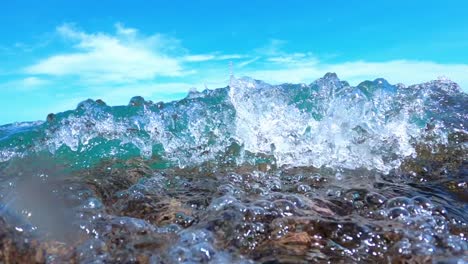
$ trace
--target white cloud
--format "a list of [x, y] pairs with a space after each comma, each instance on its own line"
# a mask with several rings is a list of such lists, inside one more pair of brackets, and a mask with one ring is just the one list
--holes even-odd
[[329, 72], [335, 72], [343, 80], [349, 81], [351, 84], [356, 85], [365, 80], [371, 80], [381, 77], [385, 78], [392, 83], [403, 83], [407, 85], [424, 82], [436, 79], [442, 76], [446, 77], [458, 83], [465, 91], [468, 90], [468, 64], [443, 64], [427, 61], [397, 60], [379, 62], [357, 61], [353, 61], [341, 63], [323, 63], [310, 56], [284, 56], [268, 58], [265, 60], [271, 62], [271, 67], [266, 66], [264, 69], [252, 69], [243, 71], [242, 74], [248, 75], [258, 79], [273, 83], [283, 83], [287, 82], [296, 83], [309, 83]]
[[468, 64], [443, 64], [427, 61], [393, 60], [394, 61], [380, 62], [372, 62], [358, 61], [339, 64], [324, 65], [324, 70], [335, 72], [344, 78], [355, 84], [366, 79], [372, 79], [380, 77], [384, 77], [391, 82], [396, 83], [414, 84], [429, 81], [444, 76], [458, 83], [464, 90], [468, 89]]
[[232, 60], [245, 58], [247, 56], [236, 54], [228, 54], [226, 55], [221, 55], [217, 56], [217, 59], [220, 60]]
[[251, 56], [263, 56], [251, 59], [241, 63], [239, 68], [243, 69], [236, 75], [245, 75], [268, 82], [276, 84], [281, 83], [309, 83], [321, 77], [328, 72], [336, 72], [340, 78], [349, 82], [354, 86], [365, 80], [371, 80], [382, 77], [387, 79], [390, 83], [403, 83], [409, 85], [428, 81], [436, 79], [440, 77], [446, 77], [456, 82], [466, 91], [468, 90], [468, 64], [458, 64], [438, 63], [430, 61], [404, 60], [405, 59], [375, 62], [363, 61], [365, 60], [331, 63], [323, 62], [311, 52], [303, 52], [287, 53], [281, 49], [288, 42], [272, 38], [267, 45], [255, 50], [255, 54]]
[[294, 53], [290, 54], [285, 54], [277, 56], [275, 56], [267, 58], [268, 63], [269, 62], [281, 64], [286, 64], [290, 66], [295, 65], [305, 65], [313, 63], [318, 63], [318, 59], [310, 53]]
[[74, 43], [74, 52], [52, 56], [24, 69], [27, 74], [59, 76], [75, 76], [86, 82], [95, 83], [105, 83], [109, 82], [128, 83], [144, 80], [149, 80], [161, 76], [172, 77], [185, 75], [179, 60], [172, 56], [163, 48], [170, 40], [161, 35], [155, 35], [147, 37], [139, 36], [137, 29], [126, 28], [117, 23], [115, 35], [101, 33], [91, 34], [76, 29], [68, 25], [64, 25], [57, 28], [57, 32], [61, 37]]
[[197, 62], [213, 60], [215, 57], [215, 55], [209, 54], [200, 54], [196, 55], [189, 55], [184, 57], [183, 60], [189, 62]]
[[44, 85], [48, 83], [48, 81], [37, 77], [27, 77], [23, 79], [22, 80], [22, 84], [27, 87], [35, 87]]
[[309, 83], [329, 72], [336, 72], [342, 80], [346, 80], [355, 85], [364, 80], [384, 77], [392, 83], [414, 84], [435, 79], [443, 75], [459, 83], [464, 89], [468, 91], [468, 64], [443, 64], [427, 61], [396, 60], [376, 62], [362, 61], [351, 61], [340, 63], [327, 63], [320, 60], [316, 55], [309, 52], [288, 53], [280, 49], [287, 43], [282, 40], [273, 39], [264, 47], [254, 50], [249, 54], [228, 54], [216, 51], [199, 54], [192, 54], [182, 46], [180, 41], [160, 34], [155, 34], [148, 36], [142, 35], [137, 29], [125, 27], [121, 24], [115, 24], [115, 33], [89, 33], [75, 28], [69, 25], [62, 25], [55, 30], [61, 38], [71, 44], [72, 52], [52, 55], [24, 69], [25, 75], [20, 79], [1, 84], [0, 88], [9, 89], [28, 90], [46, 87], [60, 87], [67, 82], [73, 88], [74, 94], [69, 93], [70, 89], [63, 91], [64, 95], [60, 100], [63, 104], [56, 110], [63, 110], [75, 107], [77, 102], [89, 98], [101, 98], [109, 104], [127, 104], [129, 99], [136, 95], [142, 95], [146, 99], [155, 101], [176, 99], [193, 87], [203, 90], [206, 86], [211, 89], [227, 86], [229, 79], [230, 68], [227, 63], [228, 59], [234, 61], [234, 75], [239, 76], [245, 75], [275, 84], [288, 82], [293, 83]]
[[431, 80], [443, 75], [459, 83], [464, 89], [468, 89], [468, 64], [442, 64], [428, 61], [397, 60], [376, 62], [362, 61], [350, 61], [342, 63], [325, 63], [309, 52], [288, 53], [282, 50], [287, 41], [272, 38], [265, 46], [254, 50], [249, 54], [227, 54], [217, 51], [200, 54], [192, 54], [181, 45], [180, 41], [160, 34], [155, 34], [148, 36], [142, 35], [136, 28], [129, 28], [117, 22], [114, 34], [104, 33], [90, 33], [77, 29], [70, 25], [62, 25], [56, 29], [59, 36], [71, 43], [73, 52], [52, 55], [24, 69], [26, 76], [15, 83], [23, 83], [22, 87], [40, 87], [46, 79], [52, 81], [51, 77], [66, 78], [74, 82], [75, 86], [98, 86], [127, 85], [132, 88], [136, 85], [150, 85], [160, 81], [159, 77], [171, 77], [174, 83], [201, 83], [224, 79], [230, 72], [225, 60], [234, 60], [235, 75], [247, 75], [273, 83], [292, 82], [310, 82], [328, 72], [335, 72], [343, 79], [355, 84], [367, 79], [383, 77], [394, 83], [400, 82], [410, 84]]
[[10, 81], [3, 83], [0, 84], [0, 89], [5, 89], [10, 90], [15, 89], [21, 91], [31, 91], [36, 89], [41, 88], [51, 83], [49, 82], [51, 81], [33, 76], [29, 76], [31, 77], [26, 77], [21, 79], [15, 80]]
[[244, 58], [245, 56], [237, 54], [228, 54], [224, 55], [214, 54], [197, 54], [195, 55], [188, 55], [182, 58], [183, 61], [190, 62], [195, 62], [214, 61], [231, 60], [235, 60]]
[[242, 68], [259, 60], [260, 58], [261, 60], [261, 57], [257, 57], [259, 56], [255, 57], [251, 59], [243, 61], [235, 65], [237, 67]]

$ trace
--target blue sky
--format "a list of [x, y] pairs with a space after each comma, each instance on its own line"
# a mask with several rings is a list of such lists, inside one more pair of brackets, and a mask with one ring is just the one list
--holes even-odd
[[200, 90], [227, 86], [230, 61], [232, 63], [235, 76], [249, 76], [272, 83], [295, 82], [309, 83], [330, 71], [336, 72], [340, 78], [356, 84], [363, 80], [383, 77], [394, 83], [412, 84], [445, 76], [459, 83], [466, 92], [468, 88], [468, 0], [424, 1], [340, 0], [322, 1], [255, 1], [186, 1], [179, 0], [165, 1], [56, 1], [50, 0], [38, 1], [6, 0], [1, 3], [0, 28], [0, 82], [2, 111], [0, 115], [0, 124], [18, 121], [43, 120], [48, 113], [64, 111], [75, 107], [77, 103], [88, 98], [101, 99], [110, 105], [127, 104], [132, 95], [140, 95], [153, 101], [179, 99], [194, 87]]

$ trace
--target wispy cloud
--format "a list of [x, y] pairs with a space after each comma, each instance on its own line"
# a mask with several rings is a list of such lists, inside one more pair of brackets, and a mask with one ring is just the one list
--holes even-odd
[[355, 83], [367, 79], [371, 79], [380, 77], [384, 77], [394, 83], [399, 82], [407, 84], [413, 84], [427, 81], [437, 79], [441, 77], [445, 77], [459, 83], [463, 89], [468, 89], [468, 64], [444, 64], [428, 61], [400, 60], [392, 60], [394, 61], [378, 62], [357, 61], [338, 64], [325, 65], [324, 70], [336, 72], [350, 81]]
[[[453, 79], [466, 89], [468, 85], [468, 64], [442, 64], [429, 61], [397, 60], [372, 62], [363, 60], [331, 63], [322, 61], [319, 57], [310, 52], [286, 52], [284, 49], [288, 42], [278, 39], [272, 39], [265, 45], [247, 54], [232, 54], [216, 51], [199, 54], [193, 54], [181, 45], [181, 41], [161, 34], [143, 35], [136, 29], [117, 23], [113, 34], [107, 33], [89, 33], [68, 24], [57, 27], [56, 31], [61, 38], [71, 43], [72, 52], [53, 55], [25, 68], [26, 76], [17, 83], [24, 82], [23, 87], [40, 87], [40, 83], [51, 77], [72, 78], [76, 81], [96, 87], [110, 87], [114, 86], [127, 87], [130, 92], [143, 91], [143, 89], [133, 89], [135, 85], [152, 87], [163, 92], [172, 90], [170, 83], [179, 84], [187, 84], [220, 83], [219, 80], [226, 80], [229, 70], [226, 60], [234, 60], [235, 75], [246, 75], [272, 83], [282, 83], [286, 82], [303, 83], [310, 82], [328, 72], [335, 72], [343, 79], [355, 84], [367, 79], [383, 77], [392, 82], [400, 82], [409, 84], [431, 80], [443, 76]], [[123, 93], [124, 88], [118, 90], [112, 89], [114, 93]]]
[[3, 83], [0, 83], [0, 90], [6, 89], [9, 90], [15, 89], [16, 90], [24, 92], [25, 91], [30, 91], [45, 87], [47, 85], [51, 83], [50, 80], [32, 76], [28, 77], [25, 77], [20, 79], [8, 81]]
[[385, 61], [367, 61], [363, 60], [339, 62], [332, 63], [323, 61], [320, 57], [310, 52], [286, 52], [284, 48], [288, 42], [277, 39], [271, 39], [266, 45], [255, 50], [250, 56], [254, 58], [238, 64], [239, 71], [238, 74], [245, 75], [273, 83], [309, 83], [329, 72], [336, 72], [342, 80], [346, 80], [355, 85], [365, 80], [383, 77], [394, 83], [398, 83], [413, 84], [432, 80], [442, 77], [446, 77], [458, 83], [464, 90], [468, 90], [468, 64], [457, 64], [439, 63], [431, 61], [423, 61], [402, 59]]
[[171, 40], [161, 35], [141, 36], [136, 29], [130, 28], [117, 24], [115, 35], [100, 33], [87, 33], [68, 25], [63, 25], [57, 28], [58, 34], [63, 38], [72, 42], [74, 51], [70, 53], [64, 53], [46, 58], [33, 65], [25, 68], [25, 73], [38, 75], [61, 76], [72, 76], [77, 77], [86, 82], [93, 83], [118, 82], [132, 82], [153, 79], [160, 76], [170, 77], [179, 76], [186, 74], [177, 58], [170, 56], [167, 51], [162, 48]]
[[50, 82], [47, 80], [36, 77], [27, 77], [23, 79], [22, 78], [21, 83], [23, 87], [34, 88], [48, 84]]
[[[233, 71], [236, 76], [248, 76], [275, 84], [282, 83], [309, 83], [329, 72], [336, 72], [341, 79], [346, 80], [355, 85], [364, 80], [382, 77], [394, 83], [412, 84], [436, 79], [440, 76], [445, 76], [459, 83], [464, 90], [468, 91], [468, 64], [445, 64], [428, 61], [418, 61], [405, 59], [385, 61], [367, 61], [363, 60], [339, 62], [340, 57], [328, 58], [306, 51], [286, 52], [287, 41], [276, 39], [269, 40], [267, 44], [244, 54], [208, 50], [204, 53], [193, 53], [182, 45], [182, 41], [163, 34], [142, 34], [138, 29], [127, 27], [118, 23], [112, 33], [87, 32], [67, 23], [56, 28], [56, 35], [66, 44], [67, 48], [20, 69], [9, 69], [0, 73], [4, 81], [0, 85], [0, 91], [15, 91], [19, 94], [32, 91], [46, 96], [50, 101], [49, 108], [42, 111], [56, 112], [74, 108], [79, 101], [89, 98], [100, 98], [109, 104], [126, 104], [131, 97], [140, 95], [152, 101], [180, 99], [192, 88], [202, 90], [207, 87], [211, 89], [227, 86], [229, 79], [230, 67], [228, 61], [233, 61]], [[10, 50], [28, 47], [27, 43], [18, 45]], [[6, 52], [10, 49], [0, 47], [0, 52]], [[42, 118], [49, 112], [37, 114]]]
[[241, 62], [236, 65], [238, 68], [242, 68], [248, 66], [248, 65], [253, 63], [261, 59], [261, 57], [257, 57], [259, 56], [252, 58], [253, 59], [246, 60]]
[[223, 54], [217, 53], [215, 54], [204, 54], [188, 55], [182, 58], [183, 61], [188, 62], [196, 62], [213, 61], [232, 60], [236, 60], [241, 59], [246, 57], [244, 55], [234, 54]]
[[429, 61], [397, 60], [377, 62], [361, 61], [352, 61], [340, 63], [323, 63], [314, 58], [300, 57], [296, 59], [291, 56], [276, 58], [269, 58], [266, 60], [272, 62], [271, 66], [260, 69], [254, 69], [242, 72], [243, 73], [268, 82], [277, 83], [291, 82], [296, 83], [308, 83], [328, 72], [336, 72], [342, 80], [346, 80], [355, 85], [364, 80], [373, 79], [381, 77], [385, 78], [394, 83], [398, 83], [413, 84], [436, 79], [440, 77], [446, 77], [460, 84], [463, 89], [468, 90], [468, 64], [442, 64]]

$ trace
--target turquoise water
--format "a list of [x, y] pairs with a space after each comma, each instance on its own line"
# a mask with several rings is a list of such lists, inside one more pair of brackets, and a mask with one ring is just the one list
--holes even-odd
[[[0, 235], [13, 241], [13, 248], [26, 258], [30, 255], [51, 262], [72, 258], [79, 262], [201, 263], [229, 263], [388, 262], [405, 260], [462, 261], [467, 252], [467, 156], [468, 96], [453, 81], [441, 80], [410, 86], [392, 85], [383, 79], [364, 82], [354, 87], [330, 73], [310, 84], [286, 84], [274, 86], [253, 79], [232, 77], [228, 87], [200, 92], [190, 92], [183, 100], [166, 103], [146, 101], [140, 97], [133, 97], [127, 106], [109, 106], [100, 100], [86, 100], [74, 110], [48, 115], [45, 122], [17, 123], [0, 127], [0, 218], [4, 225]], [[45, 248], [39, 255], [36, 248], [31, 240]], [[58, 244], [63, 251], [52, 250], [49, 246]]]

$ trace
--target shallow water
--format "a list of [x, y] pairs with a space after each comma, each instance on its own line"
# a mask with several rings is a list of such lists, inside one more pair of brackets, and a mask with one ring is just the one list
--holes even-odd
[[465, 263], [468, 250], [467, 132], [468, 96], [453, 82], [442, 80], [411, 86], [391, 85], [382, 79], [364, 82], [354, 88], [334, 74], [328, 74], [311, 84], [287, 84], [274, 86], [247, 78], [231, 80], [229, 87], [190, 93], [184, 100], [168, 103], [154, 103], [135, 96], [127, 106], [110, 107], [100, 100], [81, 102], [75, 110], [49, 115], [45, 122], [11, 124], [0, 127], [0, 258], [5, 262], [16, 260], [24, 262], [61, 262], [71, 259], [76, 262], [203, 263], [318, 263], [416, 262]]

